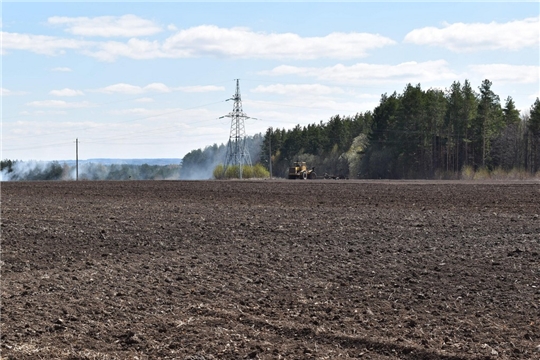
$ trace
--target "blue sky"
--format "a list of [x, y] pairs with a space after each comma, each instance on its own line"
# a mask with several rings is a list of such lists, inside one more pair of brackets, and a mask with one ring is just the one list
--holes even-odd
[[349, 115], [374, 109], [383, 93], [401, 92], [407, 83], [421, 84], [423, 88], [448, 88], [453, 82], [468, 79], [476, 90], [483, 79], [490, 79], [502, 103], [511, 95], [520, 111], [526, 112], [539, 94], [539, 73], [540, 6], [538, 2], [461, 3], [417, 2], [270, 3], [254, 2], [226, 3], [144, 2], [54, 2], [2, 2], [2, 35], [2, 158], [25, 160], [58, 160], [75, 158], [75, 138], [80, 140], [79, 158], [147, 158], [182, 157], [190, 150], [228, 141], [230, 127], [229, 118], [218, 119], [232, 110], [232, 102], [226, 102], [235, 92], [235, 80], [239, 78], [244, 110], [252, 118], [245, 123], [247, 135], [263, 132], [269, 127], [289, 128], [327, 120], [335, 114]]

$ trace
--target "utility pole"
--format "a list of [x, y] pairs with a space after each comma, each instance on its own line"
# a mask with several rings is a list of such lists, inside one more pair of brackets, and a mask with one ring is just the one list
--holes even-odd
[[76, 181], [78, 181], [78, 138], [76, 138]]
[[234, 101], [233, 110], [228, 114], [220, 117], [220, 118], [229, 117], [231, 118], [231, 124], [230, 135], [226, 155], [224, 169], [223, 168], [224, 174], [229, 166], [239, 166], [239, 176], [242, 180], [242, 167], [246, 165], [251, 166], [252, 165], [250, 155], [246, 147], [246, 140], [244, 119], [251, 119], [243, 112], [239, 84], [239, 79], [236, 79], [236, 91], [234, 96], [226, 101], [232, 100]]
[[269, 137], [269, 166], [270, 178], [272, 178], [272, 156], [271, 143], [271, 139], [273, 132], [273, 128], [271, 127], [268, 129], [270, 130]]

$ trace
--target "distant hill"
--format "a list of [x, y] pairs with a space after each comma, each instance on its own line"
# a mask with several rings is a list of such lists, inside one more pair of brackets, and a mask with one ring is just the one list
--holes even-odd
[[[145, 159], [121, 159], [99, 158], [79, 160], [79, 165], [89, 163], [108, 165], [118, 164], [139, 165], [147, 164], [150, 165], [159, 165], [163, 166], [170, 165], [178, 165], [182, 163], [182, 159], [178, 158], [167, 158]], [[58, 163], [64, 163], [71, 166], [75, 165], [76, 161], [74, 160], [59, 160]]]

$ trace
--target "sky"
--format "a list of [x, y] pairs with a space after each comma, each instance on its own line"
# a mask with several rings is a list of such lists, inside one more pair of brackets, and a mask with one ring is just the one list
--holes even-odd
[[536, 2], [242, 2], [21, 2], [3, 1], [1, 5], [1, 158], [16, 160], [74, 160], [77, 138], [80, 159], [105, 158], [181, 158], [192, 150], [229, 141], [231, 119], [223, 116], [232, 111], [235, 79], [239, 79], [243, 110], [250, 118], [245, 121], [246, 135], [264, 133], [269, 127], [285, 129], [328, 121], [334, 115], [350, 116], [374, 110], [383, 94], [401, 93], [408, 83], [445, 90], [455, 81], [469, 80], [476, 91], [484, 79], [489, 79], [503, 106], [510, 95], [522, 113], [528, 111], [539, 95], [540, 79], [540, 4]]

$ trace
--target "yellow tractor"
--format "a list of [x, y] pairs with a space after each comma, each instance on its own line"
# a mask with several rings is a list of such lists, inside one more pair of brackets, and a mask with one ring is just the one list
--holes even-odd
[[309, 179], [316, 179], [316, 174], [314, 171], [314, 167], [308, 170], [305, 162], [295, 162], [293, 167], [289, 167], [288, 179], [302, 179], [304, 180]]

